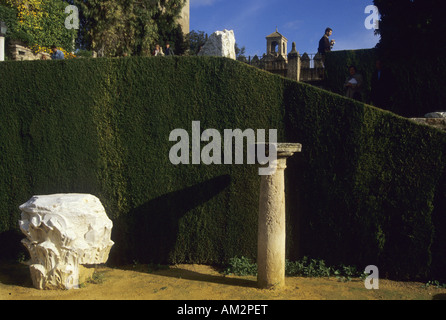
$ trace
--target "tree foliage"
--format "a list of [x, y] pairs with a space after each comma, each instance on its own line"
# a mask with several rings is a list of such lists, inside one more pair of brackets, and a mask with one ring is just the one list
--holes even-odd
[[184, 35], [180, 25], [178, 23], [178, 18], [180, 17], [181, 11], [185, 3], [185, 0], [161, 0], [156, 6], [157, 10], [154, 19], [156, 23], [158, 31], [158, 43], [163, 46], [168, 42], [171, 44], [177, 54], [182, 54], [188, 49], [187, 40]]
[[446, 84], [443, 74], [446, 70], [446, 64], [443, 56], [446, 51], [446, 45], [442, 33], [446, 26], [446, 22], [440, 9], [443, 3], [439, 0], [374, 0], [374, 4], [378, 7], [381, 17], [378, 32], [381, 38], [377, 46], [378, 57], [382, 59], [395, 76], [394, 91], [394, 105], [389, 109], [403, 116], [410, 117], [421, 117], [430, 112], [443, 110], [446, 108], [444, 88]]
[[197, 55], [201, 48], [206, 42], [208, 38], [208, 34], [203, 31], [198, 30], [198, 31], [193, 30], [188, 34], [187, 39], [188, 43], [189, 41], [189, 54], [192, 55]]
[[[72, 0], [71, 2], [79, 7], [81, 12], [81, 31], [82, 47], [96, 51], [103, 56], [119, 56], [124, 54], [135, 55], [149, 55], [152, 49], [156, 43], [172, 42], [174, 48], [183, 45], [182, 33], [177, 21], [185, 1], [181, 0], [91, 0], [87, 1], [81, 0]], [[183, 48], [176, 48], [178, 53]]]
[[384, 54], [403, 57], [410, 55], [415, 56], [422, 55], [438, 57], [445, 53], [446, 44], [443, 39], [443, 31], [446, 26], [446, 22], [440, 9], [444, 3], [439, 0], [374, 0], [374, 3], [378, 8], [381, 15], [381, 20], [377, 32], [382, 36], [378, 47]]
[[49, 47], [54, 44], [68, 51], [73, 51], [73, 41], [76, 37], [76, 30], [65, 28], [65, 20], [67, 17], [65, 10], [67, 3], [61, 0], [0, 0], [1, 11], [5, 17], [9, 30], [8, 34], [10, 39], [20, 40], [24, 42], [29, 46], [37, 50]]
[[244, 46], [240, 48], [238, 44], [236, 42], [235, 46], [236, 60], [247, 63], [248, 61], [247, 57], [246, 56], [246, 50], [245, 46]]

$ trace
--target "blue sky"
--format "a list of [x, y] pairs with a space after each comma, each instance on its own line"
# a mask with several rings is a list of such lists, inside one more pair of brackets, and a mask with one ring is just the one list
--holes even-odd
[[365, 13], [365, 8], [369, 5], [373, 5], [373, 0], [276, 0], [191, 0], [190, 15], [190, 30], [205, 31], [209, 35], [218, 30], [234, 30], [237, 44], [241, 47], [246, 46], [246, 55], [263, 55], [266, 51], [266, 36], [274, 32], [277, 26], [279, 32], [288, 39], [288, 53], [291, 49], [291, 43], [296, 41], [296, 46], [299, 53], [316, 53], [319, 40], [322, 36], [326, 27], [331, 27], [334, 31], [331, 38], [336, 40], [336, 44], [333, 50], [360, 49], [375, 47], [379, 40], [379, 36], [374, 36], [374, 29], [368, 30], [363, 23], [370, 14]]

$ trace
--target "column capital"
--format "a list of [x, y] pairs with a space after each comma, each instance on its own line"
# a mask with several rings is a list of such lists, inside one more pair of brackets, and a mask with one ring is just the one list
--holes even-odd
[[256, 143], [257, 146], [265, 146], [265, 156], [269, 156], [270, 145], [271, 146], [275, 149], [277, 154], [277, 158], [286, 158], [291, 157], [294, 153], [301, 152], [302, 150], [302, 144], [296, 143]]
[[301, 152], [302, 148], [302, 145], [297, 143], [278, 143], [276, 144], [277, 154], [278, 158], [284, 158], [291, 157], [294, 153]]

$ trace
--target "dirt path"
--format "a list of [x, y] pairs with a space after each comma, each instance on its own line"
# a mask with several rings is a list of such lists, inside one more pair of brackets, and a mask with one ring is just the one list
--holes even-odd
[[256, 287], [256, 278], [251, 276], [241, 277], [223, 275], [211, 267], [199, 265], [183, 265], [173, 266], [163, 270], [151, 271], [145, 266], [130, 266], [124, 269], [104, 268], [97, 269], [95, 282], [83, 284], [80, 289], [75, 290], [43, 291], [32, 288], [27, 266], [17, 265], [0, 266], [0, 300], [279, 300], [408, 300], [419, 300], [446, 299], [446, 289], [439, 289], [432, 287], [424, 288], [422, 283], [406, 283], [383, 280], [379, 282], [379, 290], [365, 290], [364, 282], [358, 279], [347, 282], [340, 282], [334, 278], [307, 278], [289, 277], [286, 281], [286, 288], [279, 290], [261, 290]]

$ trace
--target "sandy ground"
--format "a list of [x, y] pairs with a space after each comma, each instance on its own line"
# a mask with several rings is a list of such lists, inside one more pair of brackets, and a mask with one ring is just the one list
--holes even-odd
[[122, 269], [102, 267], [96, 269], [95, 281], [83, 283], [80, 289], [72, 290], [38, 290], [33, 288], [29, 275], [28, 267], [16, 263], [16, 265], [0, 265], [0, 300], [423, 300], [446, 299], [446, 289], [439, 289], [431, 286], [425, 289], [422, 283], [415, 283], [397, 282], [380, 279], [379, 284], [379, 290], [366, 290], [363, 281], [357, 279], [347, 282], [341, 282], [334, 278], [308, 278], [290, 277], [286, 279], [286, 287], [279, 290], [261, 290], [256, 287], [256, 278], [251, 276], [242, 277], [232, 276], [226, 276], [209, 266], [197, 265], [179, 265], [154, 271], [145, 266], [130, 266]]

